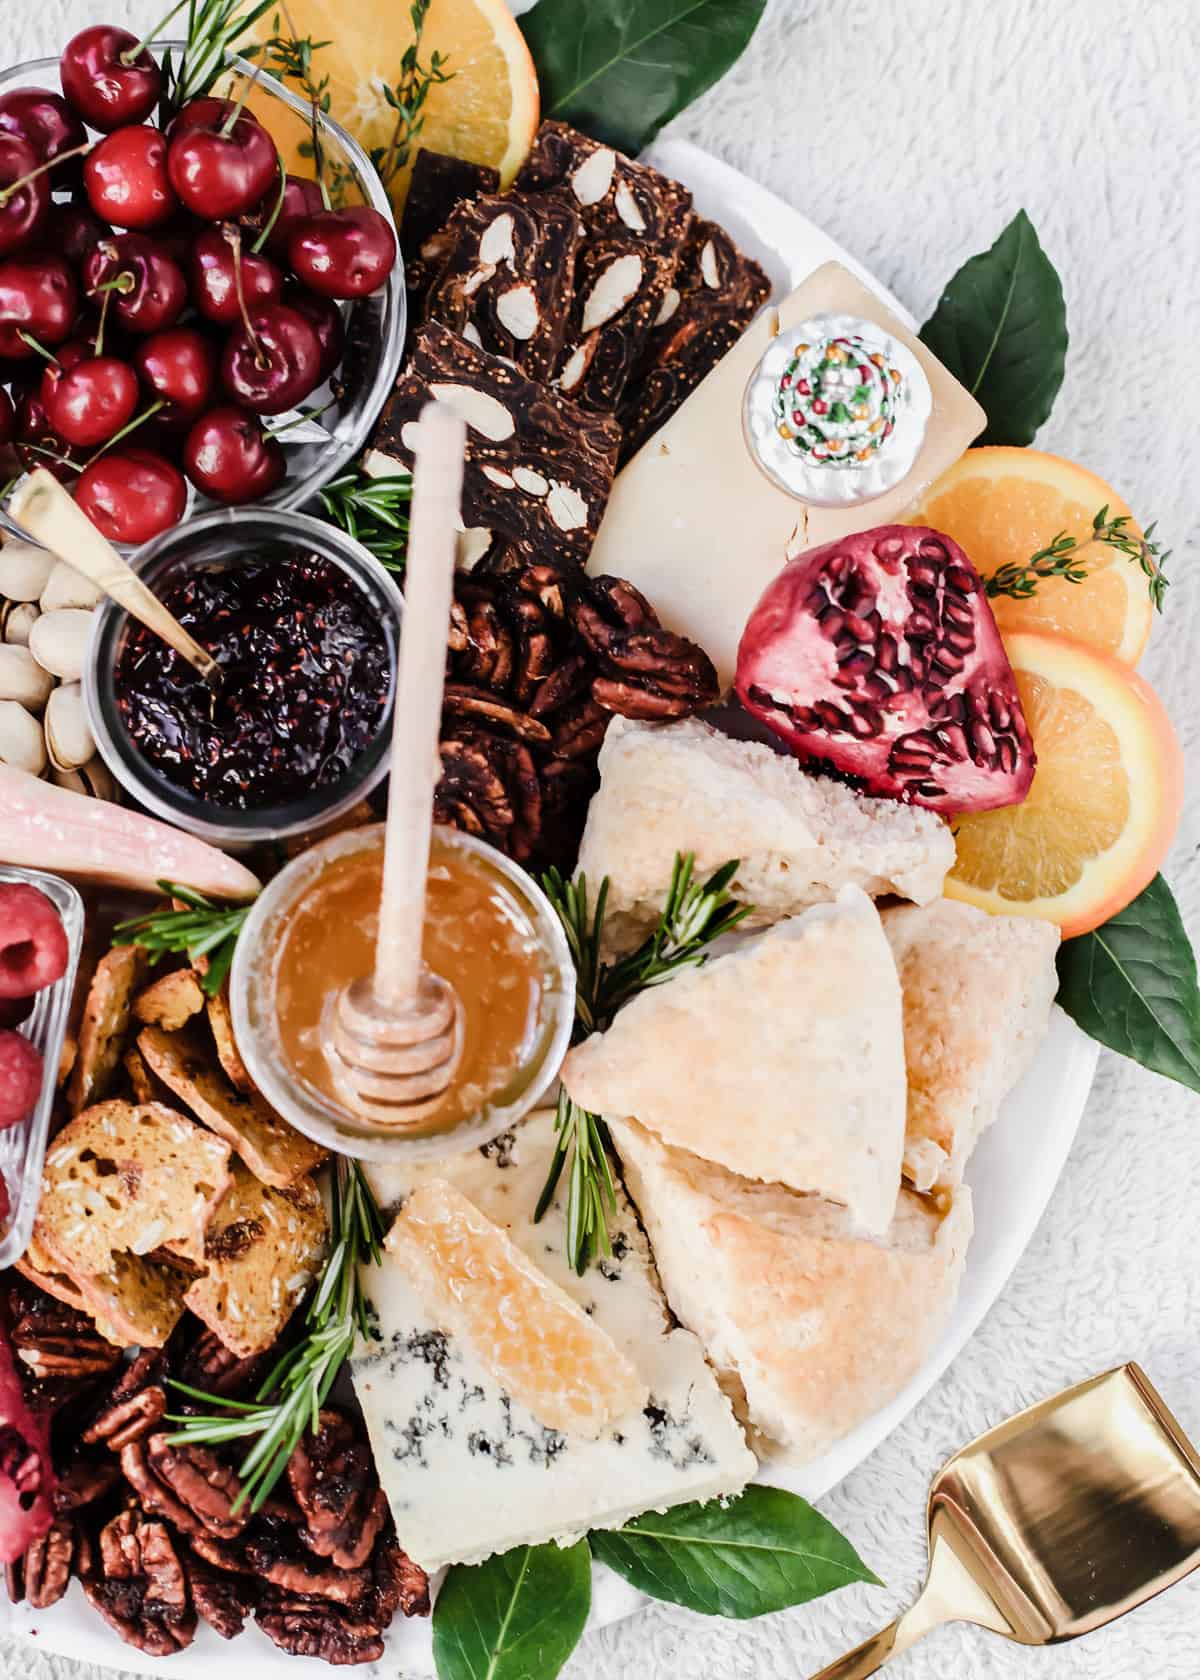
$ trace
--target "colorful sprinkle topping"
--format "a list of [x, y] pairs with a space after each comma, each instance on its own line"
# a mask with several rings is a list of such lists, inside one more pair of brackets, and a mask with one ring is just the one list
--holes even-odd
[[774, 403], [778, 434], [801, 459], [813, 465], [858, 469], [873, 459], [894, 430], [897, 408], [904, 399], [904, 379], [901, 371], [857, 333], [799, 343], [779, 380]]

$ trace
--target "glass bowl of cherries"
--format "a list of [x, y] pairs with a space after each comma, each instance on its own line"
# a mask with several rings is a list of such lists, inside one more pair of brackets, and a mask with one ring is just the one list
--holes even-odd
[[140, 545], [196, 510], [252, 503], [299, 508], [358, 454], [397, 374], [405, 331], [405, 286], [388, 196], [366, 154], [340, 126], [261, 69], [203, 33], [184, 42], [142, 42], [122, 28], [104, 24], [83, 29], [57, 58], [34, 60], [0, 73], [0, 485], [42, 464], [62, 480], [103, 533], [120, 546]]

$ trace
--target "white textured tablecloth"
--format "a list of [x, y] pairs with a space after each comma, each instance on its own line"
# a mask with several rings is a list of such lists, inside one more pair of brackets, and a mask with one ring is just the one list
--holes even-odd
[[[1040, 442], [1107, 477], [1176, 549], [1166, 613], [1143, 668], [1169, 704], [1194, 776], [1200, 768], [1200, 583], [1193, 554], [1200, 479], [1200, 124], [1197, 120], [1200, 12], [1195, 0], [773, 0], [751, 49], [732, 75], [681, 120], [678, 129], [792, 202], [865, 262], [923, 319], [958, 262], [987, 245], [1023, 204], [1064, 277], [1072, 339], [1066, 384]], [[1132, 1357], [1142, 1362], [1195, 1441], [1200, 1441], [1200, 1098], [1106, 1055], [1073, 1154], [1035, 1240], [981, 1331], [906, 1424], [822, 1505], [887, 1583], [750, 1625], [709, 1622], [659, 1606], [584, 1641], [566, 1674], [575, 1680], [801, 1680], [898, 1613], [918, 1590], [924, 1566], [923, 1507], [930, 1476], [949, 1454], [984, 1427], [1074, 1381]], [[1195, 1680], [1200, 1670], [1200, 1575], [1110, 1629], [1055, 1651], [1026, 1651], [970, 1629], [944, 1630], [894, 1666], [913, 1680]], [[0, 0], [6, 57], [54, 52], [72, 31], [101, 18], [151, 25], [163, 0]], [[1168, 871], [1194, 938], [1200, 938], [1200, 830], [1194, 789]], [[0, 1674], [32, 1680], [94, 1680], [102, 1672], [0, 1644]], [[235, 1646], [232, 1669], [252, 1660]]]

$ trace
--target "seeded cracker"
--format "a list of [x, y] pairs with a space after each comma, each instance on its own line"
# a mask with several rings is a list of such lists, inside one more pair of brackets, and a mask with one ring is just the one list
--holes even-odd
[[449, 256], [427, 300], [427, 318], [439, 321], [479, 347], [511, 361], [531, 377], [548, 383], [562, 356], [574, 295], [575, 258], [584, 230], [580, 218], [562, 196], [535, 193], [522, 198], [492, 195], [458, 206], [446, 228]]
[[693, 216], [674, 281], [666, 292], [644, 351], [618, 412], [625, 433], [620, 459], [627, 460], [663, 425], [733, 346], [770, 295], [770, 280], [758, 264], [741, 252], [727, 233], [714, 223]]
[[544, 122], [515, 186], [518, 194], [555, 190], [579, 213], [587, 230], [576, 260], [575, 293], [567, 339], [556, 383], [563, 393], [589, 410], [614, 413], [637, 364], [677, 268], [691, 213], [691, 195], [679, 184], [558, 122]]
[[368, 470], [387, 473], [412, 467], [415, 424], [426, 401], [435, 396], [450, 403], [468, 422], [467, 462], [462, 505], [464, 524], [496, 533], [540, 561], [584, 563], [590, 551], [612, 486], [620, 435], [616, 421], [587, 412], [505, 362], [473, 346], [440, 324], [430, 323], [419, 334], [408, 370], [399, 380], [377, 423], [368, 457]]

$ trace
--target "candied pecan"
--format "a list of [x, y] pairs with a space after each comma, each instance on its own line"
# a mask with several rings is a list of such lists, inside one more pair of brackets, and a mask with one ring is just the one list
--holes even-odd
[[274, 1349], [242, 1359], [223, 1345], [211, 1330], [205, 1329], [198, 1335], [185, 1354], [179, 1372], [180, 1380], [190, 1386], [224, 1398], [237, 1397], [254, 1386], [256, 1380], [275, 1356]]
[[288, 1482], [305, 1518], [305, 1543], [317, 1556], [330, 1558], [353, 1547], [358, 1530], [374, 1509], [378, 1488], [371, 1451], [348, 1417], [331, 1407], [320, 1412], [318, 1432], [306, 1434], [293, 1452], [287, 1466]]
[[85, 1443], [104, 1441], [114, 1453], [136, 1441], [156, 1427], [166, 1411], [166, 1394], [162, 1386], [154, 1385], [127, 1399], [105, 1407], [81, 1437]]
[[74, 1309], [47, 1297], [43, 1297], [14, 1320], [11, 1332], [12, 1344], [22, 1364], [37, 1378], [68, 1378], [80, 1380], [101, 1376], [114, 1369], [121, 1359], [121, 1351], [96, 1332], [91, 1321]]
[[309, 1557], [284, 1554], [272, 1541], [248, 1540], [245, 1550], [247, 1559], [258, 1577], [288, 1593], [327, 1599], [343, 1605], [357, 1605], [369, 1589], [371, 1582], [365, 1568], [343, 1569], [330, 1564], [325, 1566]]
[[202, 1531], [191, 1536], [189, 1540], [190, 1549], [198, 1558], [218, 1569], [229, 1573], [250, 1575], [254, 1573], [240, 1544], [228, 1544]]
[[544, 718], [586, 692], [592, 679], [592, 668], [590, 660], [582, 654], [572, 653], [564, 657], [546, 677], [531, 700], [529, 708], [531, 716]]
[[626, 715], [658, 718], [683, 716], [715, 701], [720, 690], [715, 670], [706, 654], [694, 643], [662, 628], [648, 603], [633, 586], [620, 579], [601, 577], [589, 580], [587, 592], [571, 604], [572, 623], [602, 668], [591, 692], [599, 704]]
[[149, 1654], [165, 1656], [188, 1646], [195, 1635], [196, 1621], [183, 1568], [165, 1524], [148, 1518], [137, 1506], [132, 1506], [111, 1520], [100, 1533], [98, 1566], [83, 1579], [84, 1590], [92, 1605], [124, 1641]]
[[108, 1455], [97, 1458], [81, 1455], [73, 1460], [60, 1474], [54, 1496], [55, 1510], [59, 1512], [75, 1511], [96, 1502], [112, 1491], [121, 1480], [117, 1463]]
[[482, 686], [498, 696], [505, 693], [512, 674], [514, 658], [514, 637], [499, 611], [496, 587], [490, 583], [460, 577], [456, 582], [449, 643], [451, 669], [457, 680]]
[[444, 693], [443, 710], [450, 718], [463, 717], [477, 720], [491, 727], [509, 731], [521, 740], [541, 744], [548, 742], [550, 738], [548, 729], [535, 719], [483, 689], [463, 684], [447, 684]]
[[422, 1617], [429, 1614], [431, 1606], [428, 1575], [403, 1551], [393, 1531], [382, 1535], [376, 1545], [372, 1560], [373, 1590], [385, 1630], [398, 1609], [405, 1617]]
[[504, 762], [499, 742], [482, 731], [468, 731], [462, 736], [442, 740], [440, 747], [442, 774], [435, 793], [435, 815], [437, 819], [489, 840], [503, 848], [515, 821], [515, 813], [497, 762]]
[[242, 1632], [247, 1617], [255, 1607], [256, 1593], [250, 1581], [213, 1568], [193, 1552], [184, 1557], [184, 1566], [193, 1604], [200, 1617], [223, 1638], [230, 1639]]
[[591, 698], [585, 696], [561, 712], [556, 719], [552, 739], [552, 749], [556, 757], [569, 759], [595, 757], [602, 743], [611, 719], [610, 714]]
[[122, 1472], [148, 1513], [166, 1518], [185, 1535], [194, 1535], [202, 1531], [204, 1526], [199, 1519], [155, 1474], [149, 1463], [144, 1439], [140, 1438], [127, 1442], [120, 1450], [119, 1459]]
[[256, 1612], [256, 1619], [265, 1634], [280, 1648], [290, 1654], [317, 1657], [335, 1666], [347, 1666], [379, 1661], [385, 1653], [383, 1641], [371, 1622], [359, 1622], [330, 1603], [272, 1591], [267, 1594]]
[[75, 1547], [75, 1528], [70, 1516], [58, 1516], [45, 1534], [32, 1542], [25, 1552], [21, 1565], [23, 1595], [33, 1609], [45, 1609], [59, 1601], [65, 1593], [70, 1580]]
[[248, 1520], [249, 1508], [245, 1503], [235, 1512], [234, 1507], [242, 1492], [242, 1484], [235, 1471], [204, 1446], [172, 1446], [166, 1434], [157, 1433], [148, 1437], [144, 1444], [146, 1457], [155, 1478], [188, 1508], [203, 1527], [218, 1538], [232, 1539], [242, 1532]]

